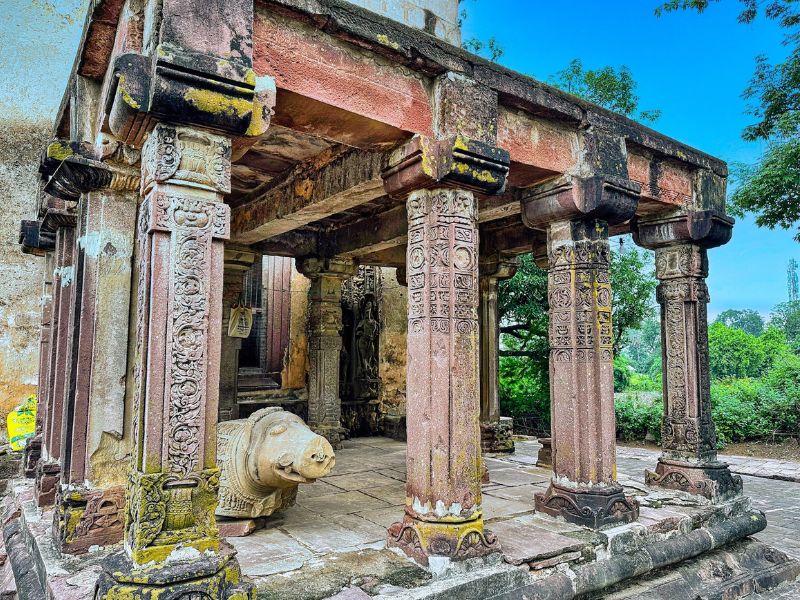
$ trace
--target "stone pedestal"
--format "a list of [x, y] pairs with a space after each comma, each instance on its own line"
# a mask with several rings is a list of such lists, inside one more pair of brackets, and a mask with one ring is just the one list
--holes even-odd
[[549, 271], [548, 278], [550, 333], [551, 414], [553, 461], [553, 481], [545, 493], [536, 495], [536, 510], [590, 527], [634, 521], [638, 515], [638, 504], [627, 496], [616, 480], [612, 337], [608, 231], [606, 222], [591, 220], [557, 222], [548, 228]]
[[407, 456], [407, 501], [404, 520], [389, 529], [389, 545], [398, 547], [421, 564], [429, 565], [431, 559], [462, 559], [484, 555], [500, 549], [495, 537], [484, 529], [481, 507], [481, 477], [479, 407], [478, 254], [477, 203], [472, 192], [455, 189], [435, 189], [412, 192], [408, 200], [408, 342], [407, 413], [409, 417]]
[[656, 274], [660, 281], [657, 291], [657, 299], [661, 307], [664, 414], [662, 425], [662, 453], [655, 471], [646, 473], [646, 482], [651, 485], [684, 491], [720, 501], [737, 496], [742, 493], [742, 479], [738, 476], [732, 475], [726, 464], [717, 460], [715, 428], [711, 418], [708, 340], [706, 307], [709, 297], [705, 279], [707, 275], [707, 251], [693, 244], [683, 244], [656, 249]]
[[552, 468], [552, 438], [540, 438], [537, 440], [542, 446], [537, 455], [537, 459], [536, 466], [541, 467]]
[[309, 393], [308, 408], [308, 425], [316, 433], [326, 438], [336, 449], [348, 433], [341, 425], [340, 371], [342, 347], [342, 318], [341, 297], [343, 280], [354, 275], [357, 267], [351, 259], [331, 259], [309, 258], [298, 262], [298, 270], [311, 280], [308, 296], [308, 348], [309, 366], [308, 389]]
[[220, 371], [219, 412], [219, 422], [233, 420], [239, 418], [237, 401], [238, 391], [239, 354], [242, 344], [242, 338], [235, 338], [228, 335], [229, 322], [231, 310], [241, 298], [244, 282], [244, 276], [256, 260], [256, 254], [244, 248], [226, 246], [225, 251], [225, 258], [222, 309], [222, 333]]
[[499, 368], [500, 334], [497, 293], [499, 281], [514, 276], [517, 266], [516, 260], [499, 256], [482, 260], [480, 266], [480, 296], [479, 313], [480, 335], [480, 404], [481, 444], [483, 452], [514, 452], [513, 433], [513, 420], [501, 420], [499, 400]]
[[138, 285], [131, 471], [127, 494], [124, 552], [113, 555], [103, 564], [97, 599], [172, 597], [248, 598], [252, 592], [239, 584], [238, 567], [231, 552], [222, 551], [214, 517], [220, 474], [216, 461], [215, 427], [218, 413], [224, 243], [229, 234], [229, 209], [221, 197], [230, 190], [230, 139], [189, 128], [158, 124], [147, 139], [142, 156], [143, 197], [138, 216]]

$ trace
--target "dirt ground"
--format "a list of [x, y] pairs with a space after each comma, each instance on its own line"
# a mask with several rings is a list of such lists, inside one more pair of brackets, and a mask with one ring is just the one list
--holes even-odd
[[[756, 442], [752, 442], [728, 444], [724, 449], [719, 451], [720, 456], [728, 455], [743, 456], [750, 456], [758, 458], [765, 458], [800, 462], [800, 445], [797, 440], [791, 439], [780, 443]], [[648, 442], [618, 442], [618, 445], [627, 447], [652, 449], [656, 450], [660, 447], [654, 443]]]

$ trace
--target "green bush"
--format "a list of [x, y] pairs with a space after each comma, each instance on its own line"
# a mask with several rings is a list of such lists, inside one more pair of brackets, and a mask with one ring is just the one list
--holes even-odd
[[764, 346], [759, 338], [737, 328], [729, 327], [719, 322], [715, 322], [708, 329], [711, 377], [716, 380], [731, 378], [758, 377], [761, 373], [766, 361], [766, 355]]
[[614, 357], [613, 365], [614, 385], [614, 392], [623, 392], [628, 388], [630, 381], [632, 370], [633, 370], [627, 357], [623, 355], [618, 355]]
[[624, 391], [629, 392], [661, 392], [662, 388], [661, 373], [655, 378], [648, 375], [634, 372], [630, 375], [627, 387]]
[[531, 361], [516, 357], [500, 357], [500, 383], [499, 390], [501, 414], [515, 417], [524, 416], [530, 417], [539, 423], [543, 431], [549, 430], [550, 424], [550, 407], [548, 374]]
[[749, 379], [737, 379], [713, 384], [711, 390], [712, 416], [716, 427], [718, 442], [720, 446], [733, 442], [737, 442], [759, 437], [769, 432], [769, 425], [763, 418], [758, 409], [758, 400], [765, 392], [766, 388], [760, 381]]
[[663, 414], [663, 404], [660, 397], [649, 394], [626, 393], [617, 395], [615, 399], [615, 407], [617, 438], [624, 441], [636, 440], [641, 441], [645, 439], [648, 432], [659, 441], [661, 433], [661, 422]]

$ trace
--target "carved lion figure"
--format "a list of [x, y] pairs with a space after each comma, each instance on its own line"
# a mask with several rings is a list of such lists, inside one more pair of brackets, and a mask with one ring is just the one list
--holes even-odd
[[217, 516], [240, 518], [267, 517], [275, 511], [294, 505], [298, 484], [311, 483], [329, 473], [335, 464], [335, 455], [331, 445], [325, 438], [311, 431], [301, 418], [280, 408], [267, 408], [255, 412], [248, 418], [218, 423], [218, 463], [221, 469], [219, 501], [216, 511]]

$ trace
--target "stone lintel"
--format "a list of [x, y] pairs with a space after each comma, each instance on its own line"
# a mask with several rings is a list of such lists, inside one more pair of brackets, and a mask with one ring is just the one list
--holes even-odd
[[511, 278], [515, 275], [520, 262], [516, 256], [507, 256], [501, 253], [498, 253], [490, 256], [481, 256], [479, 263], [479, 273], [481, 278], [487, 278], [497, 280], [503, 280]]
[[296, 267], [299, 272], [310, 279], [322, 277], [328, 277], [340, 279], [345, 279], [354, 275], [357, 270], [357, 264], [351, 259], [336, 257], [331, 258], [319, 257], [307, 257], [296, 261]]
[[241, 247], [230, 244], [226, 244], [224, 252], [224, 267], [226, 274], [236, 272], [243, 273], [250, 269], [258, 257], [257, 253], [246, 247]]
[[41, 231], [41, 225], [38, 221], [26, 220], [22, 220], [20, 224], [19, 241], [20, 246], [23, 253], [38, 256], [43, 256], [46, 252], [54, 250], [55, 245], [55, 237], [53, 232]]
[[735, 222], [732, 218], [713, 210], [700, 210], [649, 219], [634, 218], [632, 229], [634, 240], [639, 245], [653, 250], [675, 244], [684, 243], [692, 244], [706, 249], [724, 245], [731, 239], [733, 226]]
[[449, 71], [437, 78], [434, 84], [434, 128], [439, 139], [457, 135], [492, 146], [497, 146], [498, 97], [497, 92], [467, 76]]
[[528, 227], [536, 229], [545, 229], [549, 224], [560, 221], [582, 219], [596, 219], [604, 221], [611, 225], [625, 222], [634, 216], [638, 203], [640, 185], [624, 178], [609, 176], [575, 177], [566, 176], [557, 180], [532, 187], [530, 193], [522, 199], [522, 220]]
[[418, 134], [409, 142], [394, 152], [390, 159], [388, 169], [383, 173], [384, 187], [390, 196], [404, 198], [413, 191], [435, 187], [450, 187], [468, 190], [488, 195], [500, 193], [504, 190], [510, 162], [509, 152], [486, 143], [457, 135], [439, 141]]

